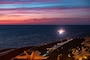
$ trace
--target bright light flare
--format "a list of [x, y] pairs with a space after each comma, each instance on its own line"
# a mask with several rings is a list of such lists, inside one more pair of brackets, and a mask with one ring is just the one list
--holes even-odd
[[59, 35], [60, 34], [62, 34], [66, 31], [62, 29], [60, 30], [58, 30]]

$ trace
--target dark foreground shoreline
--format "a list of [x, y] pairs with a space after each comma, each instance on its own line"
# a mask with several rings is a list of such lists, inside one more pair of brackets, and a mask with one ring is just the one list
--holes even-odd
[[[15, 48], [11, 49], [13, 48], [7, 49], [0, 49], [0, 60], [10, 60], [19, 55], [23, 55], [23, 52], [26, 51], [30, 54], [33, 52], [31, 51], [37, 51], [41, 52], [41, 56], [42, 55], [46, 53], [46, 49], [51, 47], [57, 44], [57, 43], [61, 43], [67, 41], [67, 39], [65, 39], [65, 40], [53, 42], [48, 44], [44, 44], [39, 46], [31, 46], [27, 47]], [[52, 51], [47, 55], [50, 56], [46, 59], [44, 60], [57, 60], [58, 55], [61, 54], [63, 55], [61, 57], [60, 60], [75, 60], [73, 58], [69, 58], [67, 57], [68, 53], [72, 53], [70, 51], [70, 49], [78, 47], [81, 47], [81, 43], [86, 39], [82, 38], [73, 38], [73, 40], [63, 45]], [[13, 59], [16, 60], [22, 60], [20, 59]], [[63, 50], [62, 48], [63, 46]]]

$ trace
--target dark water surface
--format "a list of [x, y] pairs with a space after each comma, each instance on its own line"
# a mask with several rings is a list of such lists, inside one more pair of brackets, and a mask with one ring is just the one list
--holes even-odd
[[[69, 37], [73, 36], [71, 37], [77, 37], [86, 36], [86, 35], [90, 36], [90, 25], [61, 25], [63, 26], [58, 25], [54, 26], [56, 25], [4, 25], [2, 26], [1, 24], [0, 29], [0, 48], [8, 48], [21, 47], [35, 45], [39, 45], [45, 43], [49, 43], [50, 42], [59, 40], [63, 38]], [[61, 35], [56, 32], [60, 29], [64, 29], [65, 31], [65, 33], [61, 34]]]

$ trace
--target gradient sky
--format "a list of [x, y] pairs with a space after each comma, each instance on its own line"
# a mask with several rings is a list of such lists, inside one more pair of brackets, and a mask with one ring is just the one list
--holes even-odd
[[48, 24], [53, 25], [64, 25], [81, 24], [79, 25], [86, 24], [90, 24], [90, 0], [0, 0], [0, 25], [5, 24], [5, 25], [8, 24], [23, 24], [27, 25], [25, 24], [36, 25], [50, 25]]

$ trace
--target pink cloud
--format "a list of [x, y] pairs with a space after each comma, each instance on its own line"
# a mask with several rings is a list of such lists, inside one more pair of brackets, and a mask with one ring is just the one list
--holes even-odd
[[22, 1], [19, 2], [19, 1], [14, 2], [16, 1], [12, 2], [8, 1], [4, 1], [0, 2], [0, 4], [23, 4], [32, 3], [45, 2], [55, 2], [59, 0], [36, 0], [30, 1], [32, 0], [25, 0], [27, 1], [24, 0]]
[[[41, 18], [89, 18], [89, 15], [90, 9], [51, 9], [53, 10], [49, 9], [40, 9], [42, 10], [38, 9], [40, 10], [36, 9], [30, 9], [32, 10], [28, 9], [24, 10], [20, 10], [16, 9], [18, 10], [0, 10], [0, 14], [2, 14], [4, 16], [12, 16], [10, 17], [14, 16], [12, 17], [16, 16], [20, 16], [24, 17], [27, 16], [26, 19], [27, 17], [38, 18], [38, 19]], [[41, 16], [41, 17], [40, 18], [40, 16]]]
[[84, 9], [86, 8], [78, 9], [59, 9], [55, 8], [57, 9], [23, 9], [25, 10], [21, 9], [13, 9], [9, 10], [11, 9], [7, 10], [6, 9], [4, 10], [0, 10], [0, 24], [57, 24], [55, 25], [64, 24], [90, 24], [89, 21], [90, 23], [90, 16], [89, 18], [90, 14], [89, 16], [90, 9]]
[[[25, 4], [25, 3], [28, 3], [28, 2], [9, 2], [7, 1], [7, 2], [0, 2], [0, 4]], [[29, 2], [29, 3], [31, 3]]]
[[34, 25], [73, 25], [78, 24], [79, 25], [86, 24], [84, 25], [90, 24], [90, 19], [86, 18], [45, 18], [41, 19], [35, 19], [21, 20], [22, 21], [16, 20], [10, 20], [12, 21], [8, 20], [0, 20], [0, 24], [21, 24]]

